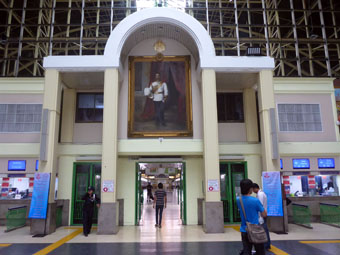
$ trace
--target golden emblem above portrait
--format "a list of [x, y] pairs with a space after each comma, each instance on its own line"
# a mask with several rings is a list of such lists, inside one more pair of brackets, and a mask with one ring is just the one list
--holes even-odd
[[158, 56], [152, 56], [148, 57], [129, 57], [129, 109], [128, 132], [128, 137], [171, 137], [192, 136], [192, 111], [191, 90], [190, 67], [190, 56], [164, 56], [160, 61]]

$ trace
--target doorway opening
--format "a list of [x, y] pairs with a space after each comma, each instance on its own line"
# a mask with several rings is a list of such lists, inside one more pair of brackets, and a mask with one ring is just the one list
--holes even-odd
[[247, 162], [220, 162], [220, 172], [221, 194], [221, 201], [223, 202], [223, 206], [224, 222], [227, 223], [237, 223], [241, 222], [240, 213], [237, 206], [236, 201], [236, 197], [241, 194], [240, 184], [241, 180], [247, 178]]
[[[163, 217], [162, 224], [166, 227], [170, 225], [186, 225], [187, 220], [186, 209], [186, 186], [185, 163], [181, 162], [176, 163], [170, 162], [149, 162], [140, 162], [136, 163], [136, 191], [135, 198], [136, 196], [135, 213], [135, 225], [140, 225], [147, 226], [145, 225], [155, 226], [155, 209], [153, 209], [153, 202], [154, 194], [158, 187], [158, 183], [163, 183], [163, 188], [167, 194], [167, 208], [163, 210]], [[152, 198], [148, 197], [147, 187], [150, 183], [152, 187]]]
[[[75, 162], [74, 165], [73, 172], [72, 193], [71, 216], [71, 225], [81, 225], [83, 222], [83, 202], [82, 198], [86, 193], [89, 186], [93, 186], [95, 188], [95, 192], [94, 192], [96, 196], [100, 197], [101, 187], [101, 162]], [[93, 224], [97, 224], [98, 216], [98, 210], [96, 206], [94, 207]]]

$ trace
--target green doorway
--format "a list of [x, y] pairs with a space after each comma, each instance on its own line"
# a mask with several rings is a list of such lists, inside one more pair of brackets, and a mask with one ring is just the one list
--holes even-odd
[[[177, 194], [176, 204], [180, 205], [179, 206], [179, 216], [182, 224], [184, 225], [187, 223], [186, 202], [186, 184], [185, 163], [181, 162], [180, 163], [164, 162], [159, 163], [155, 162], [144, 162], [140, 162], [136, 163], [136, 176], [135, 199], [135, 225], [140, 225], [143, 216], [144, 206], [147, 199], [144, 191], [149, 182], [155, 183], [160, 182], [164, 182], [167, 178], [171, 184], [174, 189], [173, 191]], [[157, 164], [161, 166], [161, 168], [165, 168], [165, 173], [159, 174], [157, 176], [155, 168], [156, 168]], [[151, 173], [146, 171], [146, 165], [151, 165]], [[173, 173], [167, 170], [171, 168], [176, 170]], [[153, 170], [156, 173], [152, 173]], [[168, 166], [175, 165], [172, 167]]]
[[[95, 189], [95, 195], [100, 197], [101, 187], [101, 162], [78, 162], [74, 163], [73, 174], [72, 200], [71, 213], [71, 225], [78, 225], [82, 224], [83, 220], [83, 215], [82, 210], [84, 201], [82, 199], [83, 195], [86, 193], [89, 186], [93, 186]], [[95, 208], [93, 222], [95, 224], [97, 224], [98, 211], [96, 206]]]
[[241, 194], [240, 189], [240, 181], [245, 178], [247, 178], [247, 166], [246, 162], [220, 162], [220, 170], [221, 192], [221, 200], [223, 203], [224, 223], [236, 223], [241, 221], [239, 211], [237, 207], [236, 201], [236, 197]]

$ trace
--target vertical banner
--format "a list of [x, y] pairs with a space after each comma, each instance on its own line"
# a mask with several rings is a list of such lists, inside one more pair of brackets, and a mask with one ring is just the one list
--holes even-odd
[[50, 173], [35, 173], [33, 191], [31, 204], [29, 214], [29, 218], [38, 219], [46, 219], [48, 202], [49, 192], [50, 177]]
[[280, 172], [276, 171], [274, 172], [263, 172], [262, 175], [263, 190], [267, 196], [267, 212], [268, 216], [283, 216], [282, 197], [281, 189]]

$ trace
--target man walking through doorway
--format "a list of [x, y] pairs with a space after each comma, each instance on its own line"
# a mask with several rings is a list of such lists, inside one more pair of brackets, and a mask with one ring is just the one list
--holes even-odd
[[82, 198], [83, 201], [84, 199], [83, 212], [83, 230], [84, 236], [86, 236], [87, 237], [91, 230], [93, 217], [95, 203], [98, 208], [99, 208], [100, 204], [100, 200], [94, 193], [95, 189], [91, 185], [88, 189], [88, 191]]
[[157, 227], [161, 228], [162, 218], [163, 209], [166, 208], [167, 200], [166, 192], [163, 189], [163, 184], [161, 183], [158, 184], [158, 188], [155, 192], [154, 197], [153, 207], [154, 209], [156, 205], [156, 222], [155, 227]]
[[[241, 194], [242, 201], [244, 206], [244, 210], [246, 215], [247, 221], [252, 224], [259, 224], [258, 217], [258, 213], [261, 213], [262, 218], [267, 216], [266, 210], [263, 207], [260, 201], [256, 198], [251, 196], [253, 189], [253, 182], [249, 179], [245, 179], [240, 182]], [[255, 246], [256, 254], [259, 255], [265, 255], [264, 244], [256, 244], [250, 243], [246, 230], [246, 222], [240, 202], [240, 197], [237, 197], [237, 205], [240, 211], [241, 219], [242, 222], [240, 230], [242, 239], [243, 247], [242, 255], [251, 255], [252, 247]]]
[[[266, 194], [262, 191], [257, 183], [254, 183], [253, 186], [253, 190], [255, 194], [256, 192], [256, 197], [259, 199], [265, 210], [267, 210], [267, 198]], [[271, 243], [268, 229], [267, 224], [267, 218], [263, 218], [259, 213], [259, 223], [265, 230], [267, 235], [268, 241], [269, 242], [265, 243], [265, 249], [268, 250], [270, 249]]]

